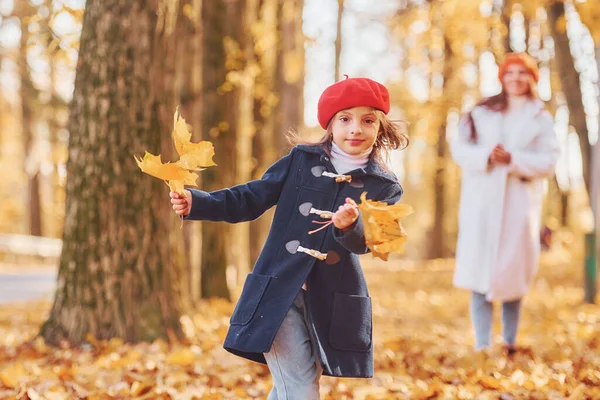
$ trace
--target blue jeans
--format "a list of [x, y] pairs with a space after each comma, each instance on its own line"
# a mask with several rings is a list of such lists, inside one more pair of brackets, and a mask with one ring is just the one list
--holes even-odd
[[304, 299], [305, 291], [300, 290], [277, 332], [270, 351], [264, 354], [266, 361], [273, 378], [273, 387], [266, 400], [319, 400], [319, 380], [322, 373], [322, 369], [315, 352], [308, 329], [305, 303]]
[[[490, 347], [493, 318], [493, 304], [485, 299], [487, 295], [473, 292], [471, 300], [471, 315], [475, 333], [475, 349], [480, 350]], [[508, 302], [503, 302], [502, 307], [503, 336], [506, 345], [514, 345], [516, 341], [516, 336], [518, 325], [521, 299]]]

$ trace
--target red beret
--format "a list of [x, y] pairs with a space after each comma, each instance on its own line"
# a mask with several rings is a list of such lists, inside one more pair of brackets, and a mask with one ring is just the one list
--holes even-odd
[[347, 79], [338, 82], [326, 88], [319, 98], [318, 105], [318, 120], [323, 129], [327, 129], [329, 122], [334, 115], [338, 112], [345, 109], [362, 106], [372, 107], [382, 111], [386, 114], [389, 112], [390, 106], [389, 93], [385, 86], [375, 81], [368, 78], [346, 78]]
[[508, 66], [514, 64], [518, 64], [524, 66], [530, 73], [534, 79], [537, 84], [539, 77], [539, 71], [536, 60], [526, 53], [522, 52], [520, 53], [510, 53], [506, 54], [505, 58], [502, 64], [499, 66], [498, 77], [501, 80]]

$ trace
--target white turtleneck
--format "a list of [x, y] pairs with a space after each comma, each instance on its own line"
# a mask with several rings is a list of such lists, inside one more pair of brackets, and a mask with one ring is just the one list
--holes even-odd
[[335, 169], [338, 174], [344, 174], [348, 172], [356, 169], [363, 168], [367, 165], [369, 160], [369, 156], [372, 150], [372, 147], [357, 155], [352, 155], [345, 152], [338, 146], [332, 142], [331, 155], [331, 161]]

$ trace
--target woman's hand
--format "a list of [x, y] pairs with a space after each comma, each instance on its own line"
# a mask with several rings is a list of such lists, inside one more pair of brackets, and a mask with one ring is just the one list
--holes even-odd
[[350, 198], [345, 198], [346, 203], [340, 206], [334, 214], [332, 218], [333, 223], [335, 227], [345, 232], [359, 217], [359, 212], [357, 204]]
[[176, 192], [171, 191], [170, 196], [173, 209], [178, 216], [183, 217], [187, 216], [190, 212], [191, 208], [192, 200], [191, 192], [186, 189], [183, 195]]
[[510, 164], [511, 160], [511, 154], [505, 150], [501, 144], [497, 144], [490, 154], [489, 159], [489, 163], [492, 165], [506, 165]]

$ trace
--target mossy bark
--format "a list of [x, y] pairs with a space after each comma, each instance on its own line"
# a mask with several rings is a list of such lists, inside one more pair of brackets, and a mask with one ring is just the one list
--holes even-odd
[[172, 26], [179, 10], [162, 7], [157, 0], [88, 0], [86, 4], [74, 92], [69, 123], [69, 159], [67, 165], [66, 206], [63, 241], [54, 305], [41, 333], [47, 342], [55, 344], [65, 341], [74, 344], [82, 343], [88, 333], [99, 339], [121, 337], [128, 341], [151, 340], [160, 337], [178, 338], [183, 337], [179, 319], [189, 295], [181, 230], [169, 204], [167, 187], [164, 183], [141, 172], [135, 162], [134, 155], [142, 156], [146, 150], [154, 154], [169, 155], [173, 147], [171, 142], [172, 116], [178, 101], [173, 78], [177, 60], [172, 54], [176, 37]]

